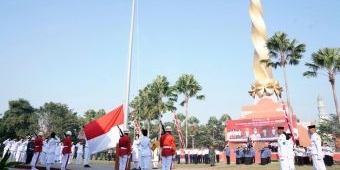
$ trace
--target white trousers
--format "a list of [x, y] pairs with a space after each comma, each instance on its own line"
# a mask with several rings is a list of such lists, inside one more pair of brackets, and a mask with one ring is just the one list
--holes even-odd
[[170, 170], [172, 165], [172, 156], [162, 156], [162, 170]]
[[76, 165], [80, 165], [82, 160], [83, 153], [77, 153], [76, 161]]
[[288, 158], [280, 158], [280, 160], [279, 161], [281, 170], [290, 170], [290, 162]]
[[147, 156], [141, 156], [141, 158], [140, 165], [142, 170], [150, 170], [151, 168], [151, 155]]
[[313, 155], [312, 157], [313, 165], [313, 170], [326, 170], [326, 169], [323, 159], [319, 159], [318, 160], [317, 155]]
[[126, 155], [122, 155], [124, 156], [119, 156], [119, 170], [125, 170], [127, 162], [128, 156]]
[[40, 155], [41, 152], [34, 152], [34, 154], [31, 161], [31, 165], [32, 169], [35, 169], [36, 168], [36, 164], [38, 163]]
[[70, 154], [64, 154], [63, 153], [62, 158], [61, 162], [62, 160], [61, 166], [61, 170], [66, 170], [67, 165], [69, 160]]
[[83, 149], [85, 150], [84, 155], [84, 165], [88, 165], [89, 164], [90, 156], [90, 152], [88, 148]]

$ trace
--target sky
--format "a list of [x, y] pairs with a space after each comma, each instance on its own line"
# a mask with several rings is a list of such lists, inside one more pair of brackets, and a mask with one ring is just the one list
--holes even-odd
[[[85, 0], [36, 1], [13, 0], [0, 2], [0, 113], [4, 113], [8, 108], [8, 101], [24, 98], [37, 108], [50, 101], [64, 103], [80, 115], [89, 109], [104, 109], [108, 111], [124, 103], [125, 98], [128, 56], [129, 34], [131, 18], [131, 0], [103, 0], [99, 1]], [[185, 0], [157, 1], [139, 0], [137, 6], [134, 33], [130, 100], [132, 100], [145, 85], [152, 82], [158, 75], [165, 75], [172, 85], [183, 74], [192, 74], [202, 87], [201, 93], [207, 97], [202, 101], [189, 99], [189, 115], [199, 118], [201, 124], [205, 124], [211, 115], [218, 118], [226, 112], [234, 119], [240, 118], [242, 106], [252, 105], [256, 102], [247, 94], [255, 80], [252, 67], [254, 47], [251, 40], [251, 21], [249, 15], [250, 1], [204, 0]], [[322, 96], [328, 112], [335, 113], [335, 109], [330, 84], [326, 76], [315, 78], [302, 77], [302, 73], [309, 69], [303, 64], [310, 61], [311, 54], [324, 47], [340, 47], [340, 22], [338, 16], [340, 2], [336, 0], [323, 1], [319, 0], [288, 0], [284, 1], [262, 0], [263, 15], [267, 30], [267, 38], [279, 31], [285, 31], [290, 38], [306, 44], [306, 50], [299, 66], [288, 66], [287, 71], [290, 99], [295, 112], [301, 121], [317, 121], [317, 96]], [[282, 70], [273, 70], [274, 77], [284, 87]], [[178, 107], [178, 113], [184, 113], [184, 107]], [[340, 94], [338, 82], [335, 87]], [[165, 113], [166, 117], [171, 117], [171, 113]], [[184, 98], [180, 95], [179, 102]]]

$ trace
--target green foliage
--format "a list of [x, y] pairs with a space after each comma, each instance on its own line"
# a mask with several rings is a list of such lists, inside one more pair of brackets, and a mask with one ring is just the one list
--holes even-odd
[[4, 157], [0, 162], [0, 169], [3, 170], [8, 170], [10, 166], [11, 167], [15, 167], [13, 166], [18, 165], [23, 164], [20, 162], [8, 162], [8, 160], [10, 156], [9, 150], [8, 149]]
[[[80, 124], [78, 120], [77, 113], [74, 112], [65, 104], [50, 102], [49, 103], [45, 103], [38, 111], [39, 115], [39, 120], [41, 128], [50, 133], [55, 132], [59, 137], [63, 137], [63, 134], [67, 131], [71, 131], [74, 133], [79, 131], [81, 125]], [[44, 134], [47, 135], [49, 134]]]
[[302, 52], [303, 54], [306, 50], [305, 51], [306, 45], [304, 44], [298, 44], [298, 41], [295, 39], [291, 40], [289, 39], [287, 34], [283, 32], [276, 32], [274, 35], [267, 40], [266, 44], [269, 51], [269, 55], [270, 59], [260, 61], [264, 63], [268, 66], [270, 66], [274, 68], [280, 67], [284, 67], [288, 64], [291, 65], [295, 65], [299, 64], [299, 61], [302, 57]]
[[7, 139], [8, 138], [12, 138], [12, 139], [25, 136], [29, 134], [33, 134], [33, 130], [37, 129], [39, 127], [38, 122], [37, 116], [34, 109], [27, 100], [21, 99], [17, 99], [19, 100], [15, 100], [9, 101], [9, 108], [5, 113], [0, 123], [0, 130], [1, 134], [5, 134], [1, 136], [1, 140]]
[[[326, 77], [327, 76], [332, 88], [333, 97], [336, 111], [338, 118], [339, 122], [340, 120], [340, 112], [337, 100], [337, 98], [335, 86], [335, 78], [336, 74], [340, 73], [340, 48], [323, 48], [321, 49], [320, 49], [316, 52], [312, 53], [311, 63], [306, 62], [308, 63], [304, 64], [311, 70], [309, 70], [303, 73], [303, 76], [310, 77], [317, 77], [318, 74], [324, 75], [324, 73], [326, 73]], [[324, 72], [320, 72], [320, 70], [324, 71]]]
[[321, 137], [323, 141], [327, 141], [328, 142], [333, 140], [334, 136], [340, 136], [340, 123], [337, 117], [337, 115], [332, 115], [330, 119], [324, 119], [319, 125], [318, 129], [318, 133]]

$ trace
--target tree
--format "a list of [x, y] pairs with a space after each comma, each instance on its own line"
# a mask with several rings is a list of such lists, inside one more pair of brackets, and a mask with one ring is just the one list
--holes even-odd
[[324, 49], [320, 49], [316, 52], [312, 53], [311, 63], [306, 62], [308, 63], [304, 64], [311, 70], [303, 73], [303, 76], [310, 77], [317, 77], [318, 73], [320, 75], [326, 75], [321, 72], [319, 72], [320, 70], [325, 71], [328, 77], [328, 79], [331, 85], [336, 112], [339, 121], [340, 123], [340, 113], [337, 98], [335, 86], [335, 78], [336, 74], [340, 73], [340, 48], [322, 48]]
[[[322, 141], [329, 142], [334, 142], [334, 138], [337, 136], [340, 136], [340, 122], [337, 117], [339, 117], [335, 114], [333, 115], [332, 115], [330, 119], [325, 119], [319, 124], [318, 131], [317, 133], [321, 136], [322, 140]], [[336, 148], [337, 150], [340, 148]]]
[[84, 115], [86, 123], [87, 123], [104, 115], [106, 114], [104, 113], [106, 113], [104, 109], [99, 109], [96, 113], [96, 111], [92, 109], [88, 109], [90, 110], [85, 111]]
[[[306, 45], [304, 44], [299, 44], [297, 40], [296, 39], [290, 40], [285, 32], [276, 32], [274, 35], [267, 40], [266, 44], [269, 51], [269, 59], [265, 59], [260, 61], [261, 63], [265, 63], [267, 65], [265, 66], [270, 66], [276, 69], [277, 67], [281, 67], [282, 69], [283, 74], [285, 83], [285, 88], [287, 100], [287, 103], [290, 111], [292, 110], [291, 107], [290, 97], [289, 96], [288, 83], [286, 71], [286, 66], [289, 65], [298, 65], [300, 60], [303, 56], [302, 53], [306, 52], [305, 51]], [[292, 112], [290, 112], [290, 122], [292, 119]]]
[[177, 101], [177, 96], [174, 92], [174, 88], [169, 86], [171, 85], [170, 84], [165, 76], [157, 76], [157, 77], [153, 82], [151, 85], [150, 91], [152, 94], [152, 96], [155, 96], [155, 103], [153, 103], [157, 106], [159, 115], [160, 115], [159, 118], [161, 118], [161, 115], [167, 111], [173, 111], [177, 108], [175, 107], [174, 106], [174, 101]]
[[17, 99], [19, 100], [15, 100], [9, 101], [9, 109], [5, 112], [3, 117], [1, 121], [1, 126], [0, 126], [2, 134], [2, 139], [23, 137], [27, 135], [31, 135], [38, 130], [39, 130], [38, 119], [37, 114], [36, 116], [35, 110], [27, 100], [23, 99]]
[[183, 94], [184, 96], [184, 100], [180, 103], [182, 104], [180, 105], [185, 107], [185, 113], [186, 117], [185, 124], [185, 147], [187, 147], [188, 134], [187, 130], [188, 131], [187, 127], [188, 125], [188, 103], [190, 98], [195, 97], [199, 100], [203, 100], [205, 97], [206, 96], [202, 95], [197, 94], [203, 89], [195, 79], [193, 75], [185, 74], [184, 74], [176, 81], [175, 86], [174, 86], [178, 94]]
[[[80, 125], [78, 120], [77, 113], [74, 112], [65, 104], [50, 102], [48, 102], [41, 106], [38, 111], [39, 115], [39, 122], [40, 126], [45, 132], [49, 133], [54, 132], [60, 137], [62, 137], [65, 132], [68, 131], [72, 131], [74, 135], [72, 136], [76, 138], [76, 132], [78, 132], [80, 128], [81, 125]], [[47, 135], [49, 134], [44, 134]]]

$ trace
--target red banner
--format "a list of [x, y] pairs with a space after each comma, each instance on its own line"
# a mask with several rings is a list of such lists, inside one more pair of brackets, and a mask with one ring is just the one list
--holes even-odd
[[[245, 141], [249, 138], [253, 140], [254, 141], [258, 140], [259, 141], [263, 140], [264, 141], [268, 141], [277, 140], [278, 136], [277, 135], [277, 127], [279, 126], [283, 126], [287, 132], [290, 132], [285, 116], [281, 116], [283, 117], [262, 118], [258, 119], [248, 119], [230, 120], [226, 122], [226, 141], [237, 142], [241, 142]], [[297, 135], [296, 122], [296, 116], [293, 116], [293, 130], [295, 138], [298, 134]]]

